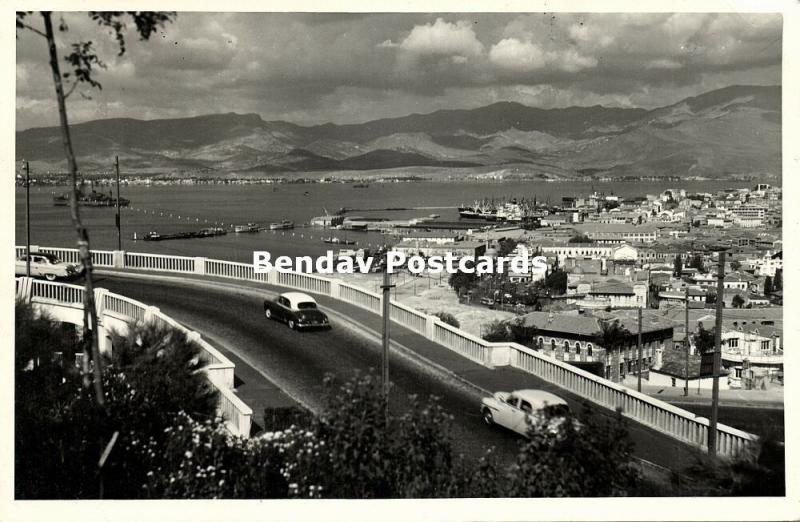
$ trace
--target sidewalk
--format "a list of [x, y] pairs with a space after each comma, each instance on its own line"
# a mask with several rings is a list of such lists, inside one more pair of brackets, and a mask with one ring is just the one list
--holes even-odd
[[[742, 407], [784, 409], [784, 400], [783, 387], [775, 384], [770, 390], [753, 390], [727, 389], [719, 390], [720, 403]], [[668, 387], [652, 385], [643, 380], [642, 387], [642, 392], [660, 400], [675, 404], [710, 404], [712, 392], [710, 389], [698, 389], [690, 383], [688, 396], [684, 396], [683, 381], [679, 380], [676, 387]], [[635, 379], [624, 383], [628, 387], [636, 389]]]

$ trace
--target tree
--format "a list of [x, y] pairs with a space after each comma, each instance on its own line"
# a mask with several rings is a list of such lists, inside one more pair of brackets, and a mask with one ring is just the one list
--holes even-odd
[[745, 302], [745, 300], [738, 294], [736, 294], [732, 299], [732, 306], [735, 308], [742, 308]]
[[447, 312], [438, 312], [433, 315], [440, 319], [443, 322], [454, 327], [458, 328], [460, 327], [460, 323], [456, 317], [452, 314]]
[[[19, 304], [16, 310], [15, 339], [19, 355], [16, 366], [15, 481], [18, 498], [124, 498], [140, 496], [150, 464], [150, 452], [161, 446], [177, 414], [181, 412], [200, 422], [215, 422], [218, 398], [203, 371], [205, 364], [200, 358], [201, 347], [187, 338], [184, 332], [152, 325], [134, 325], [126, 336], [113, 335], [114, 355], [104, 367], [102, 378], [104, 408], [98, 408], [91, 388], [81, 386], [82, 377], [70, 355], [76, 345], [75, 340], [65, 334], [60, 325], [34, 313], [29, 305]], [[98, 455], [105, 450], [110, 451], [104, 466], [98, 467]]]
[[513, 239], [503, 239], [498, 242], [498, 251], [497, 255], [500, 257], [505, 257], [509, 256], [512, 251], [517, 247], [518, 242]]
[[689, 267], [696, 269], [701, 273], [705, 273], [706, 271], [702, 255], [696, 252], [689, 263]]
[[706, 353], [715, 349], [715, 335], [714, 330], [705, 330], [701, 322], [699, 323], [698, 330], [693, 336], [693, 342], [697, 353]]
[[566, 272], [560, 269], [555, 269], [545, 277], [544, 284], [549, 293], [555, 295], [563, 295], [567, 290], [568, 277]]
[[479, 279], [474, 269], [476, 263], [469, 261], [464, 264], [471, 270], [469, 271], [464, 271], [458, 270], [450, 275], [448, 282], [451, 287], [455, 290], [459, 296], [467, 292], [473, 288]]
[[775, 276], [773, 282], [773, 292], [783, 291], [782, 290], [782, 269], [777, 269], [775, 273]]
[[[34, 27], [30, 19], [31, 12], [16, 12], [16, 29], [30, 31], [46, 39], [50, 66], [58, 108], [63, 146], [71, 179], [72, 188], [70, 200], [71, 219], [76, 232], [79, 255], [84, 268], [85, 286], [83, 309], [84, 332], [83, 385], [88, 388], [93, 382], [97, 406], [103, 406], [102, 365], [97, 338], [91, 333], [97, 331], [97, 319], [94, 299], [91, 256], [88, 232], [81, 219], [78, 201], [78, 167], [72, 144], [66, 105], [66, 100], [79, 85], [101, 89], [102, 85], [94, 76], [96, 68], [105, 68], [105, 64], [96, 53], [92, 41], [81, 41], [71, 44], [72, 52], [63, 58], [68, 66], [68, 72], [62, 73], [57, 50], [57, 42], [52, 20], [52, 13], [46, 10], [40, 13], [44, 28]], [[160, 27], [171, 21], [176, 13], [150, 12], [132, 12], [89, 12], [90, 18], [102, 27], [110, 29], [117, 41], [120, 57], [125, 53], [125, 20], [130, 17], [140, 38], [145, 41]], [[68, 28], [62, 17], [58, 26], [59, 32], [66, 33]], [[90, 378], [89, 362], [90, 356], [92, 360], [93, 377]], [[63, 85], [71, 83], [69, 91], [65, 92]]]
[[583, 234], [577, 234], [573, 236], [567, 241], [570, 243], [592, 243], [592, 241], [587, 235]]
[[768, 295], [772, 294], [774, 290], [773, 279], [770, 275], [765, 277], [764, 288], [764, 295]]
[[635, 488], [639, 476], [632, 464], [633, 444], [629, 437], [625, 423], [619, 411], [612, 421], [601, 421], [586, 413], [581, 426], [569, 416], [563, 421], [554, 419], [555, 412], [545, 412], [548, 417], [541, 427], [531, 427], [528, 433], [529, 440], [522, 444], [515, 464], [509, 474], [509, 484], [505, 495], [516, 497], [572, 497], [623, 496]]
[[739, 271], [741, 267], [742, 266], [740, 261], [736, 260], [733, 260], [731, 263], [731, 267], [732, 271]]
[[599, 320], [600, 330], [596, 337], [595, 343], [603, 347], [609, 354], [618, 349], [625, 344], [632, 334], [627, 328], [623, 327], [618, 319], [612, 320]]
[[482, 338], [487, 341], [492, 342], [501, 342], [510, 340], [510, 333], [506, 322], [498, 320], [495, 320], [482, 326]]
[[681, 277], [683, 269], [682, 263], [682, 259], [680, 255], [676, 255], [674, 261], [673, 275], [676, 277]]

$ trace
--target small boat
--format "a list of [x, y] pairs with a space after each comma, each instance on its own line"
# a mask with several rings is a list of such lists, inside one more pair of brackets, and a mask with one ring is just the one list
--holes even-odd
[[280, 222], [274, 222], [269, 225], [269, 230], [282, 230], [293, 229], [295, 225], [293, 221], [288, 220], [284, 220]]
[[234, 233], [247, 233], [258, 232], [259, 228], [258, 224], [254, 223], [248, 223], [245, 225], [234, 225]]
[[429, 215], [429, 218], [434, 219], [436, 219], [440, 217], [440, 214], [436, 214], [434, 213]]
[[333, 237], [322, 238], [323, 243], [333, 244], [352, 245], [356, 244], [356, 241], [344, 239], [341, 239], [337, 237]]

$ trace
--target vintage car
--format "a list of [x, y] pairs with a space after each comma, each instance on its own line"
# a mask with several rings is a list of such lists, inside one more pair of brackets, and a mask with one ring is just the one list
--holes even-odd
[[[53, 281], [59, 278], [70, 278], [78, 275], [82, 272], [83, 266], [63, 262], [56, 256], [52, 254], [39, 252], [34, 252], [30, 254], [30, 274], [34, 277], [44, 277], [49, 281]], [[28, 255], [23, 255], [18, 257], [15, 263], [15, 274], [23, 276], [27, 273], [26, 263]]]
[[318, 309], [316, 301], [309, 295], [299, 292], [287, 292], [279, 295], [275, 300], [264, 300], [264, 313], [267, 318], [283, 321], [292, 329], [325, 328], [331, 328], [327, 315]]
[[541, 390], [528, 389], [511, 392], [495, 392], [492, 397], [482, 399], [481, 406], [481, 413], [486, 425], [498, 425], [526, 436], [531, 427], [544, 427], [552, 432], [557, 430], [559, 425], [567, 418], [571, 418], [569, 406], [563, 399], [551, 393]]

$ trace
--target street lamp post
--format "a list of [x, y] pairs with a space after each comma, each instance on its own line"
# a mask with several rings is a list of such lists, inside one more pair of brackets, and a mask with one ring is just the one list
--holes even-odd
[[382, 389], [384, 397], [384, 411], [385, 417], [388, 421], [389, 407], [389, 350], [390, 336], [389, 332], [390, 322], [390, 294], [391, 288], [396, 285], [391, 285], [391, 277], [387, 262], [384, 268], [383, 283], [381, 286], [382, 290], [382, 309], [383, 321], [382, 344]]
[[640, 306], [638, 309], [638, 325], [637, 348], [638, 356], [637, 367], [638, 371], [637, 380], [637, 391], [641, 393], [642, 355], [642, 309]]
[[25, 168], [26, 176], [25, 180], [26, 196], [26, 269], [26, 277], [30, 277], [30, 263], [31, 259], [30, 252], [30, 175], [29, 162], [25, 160]]
[[689, 324], [689, 288], [687, 284], [685, 291], [685, 338], [684, 342], [685, 346], [685, 377], [684, 396], [689, 396], [689, 369], [690, 347]]
[[121, 229], [120, 206], [120, 183], [119, 164], [119, 160], [118, 156], [115, 156], [116, 184], [116, 220], [118, 250], [121, 251]]
[[719, 401], [719, 378], [721, 362], [721, 341], [722, 319], [724, 299], [724, 272], [726, 248], [721, 246], [714, 249], [718, 252], [717, 293], [715, 327], [715, 347], [713, 359], [712, 404], [712, 408], [708, 436], [708, 454], [715, 457], [717, 453], [717, 432]]

